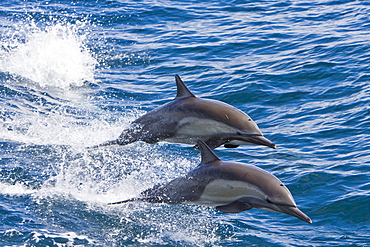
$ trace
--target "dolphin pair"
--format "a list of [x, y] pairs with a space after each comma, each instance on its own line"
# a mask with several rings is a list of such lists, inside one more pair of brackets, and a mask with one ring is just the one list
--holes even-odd
[[110, 205], [118, 204], [135, 201], [141, 201], [155, 203], [164, 203], [177, 204], [186, 203], [213, 206], [215, 206], [217, 210], [228, 213], [236, 213], [254, 208], [258, 208], [271, 211], [279, 212], [293, 216], [308, 223], [312, 223], [311, 219], [305, 214], [297, 208], [296, 204], [290, 192], [287, 188], [278, 178], [266, 171], [255, 166], [243, 163], [221, 161], [217, 155], [201, 140], [197, 144], [201, 152], [201, 162], [198, 167], [191, 171], [184, 177], [179, 177], [165, 184], [160, 184], [144, 191], [137, 197], [114, 203], [110, 203]]
[[163, 105], [151, 111], [132, 122], [128, 129], [124, 130], [118, 139], [101, 144], [94, 147], [118, 144], [119, 145], [126, 145], [138, 141], [143, 141], [147, 143], [155, 143], [161, 141], [165, 141], [173, 143], [196, 144], [197, 140], [203, 140], [209, 147], [213, 149], [223, 145], [228, 148], [234, 148], [244, 144], [251, 144], [262, 145], [275, 148], [275, 144], [266, 138], [265, 138], [255, 122], [246, 114], [240, 110], [228, 104], [215, 100], [198, 98], [189, 90], [179, 76], [176, 74], [177, 95], [174, 100]]

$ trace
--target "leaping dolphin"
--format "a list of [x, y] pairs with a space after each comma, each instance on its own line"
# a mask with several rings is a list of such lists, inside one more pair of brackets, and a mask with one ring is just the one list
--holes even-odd
[[254, 144], [267, 146], [272, 148], [276, 148], [275, 144], [266, 138], [265, 138], [255, 122], [245, 113], [238, 109], [228, 104], [215, 100], [198, 98], [189, 90], [179, 76], [176, 74], [177, 95], [174, 100], [163, 105], [149, 112], [132, 122], [129, 128], [124, 130], [118, 139], [101, 144], [94, 147], [118, 144], [119, 145], [126, 145], [138, 141], [143, 141], [147, 143], [155, 143], [161, 141], [165, 141], [175, 143], [196, 144], [197, 140], [203, 140], [209, 147], [213, 149], [223, 145], [228, 148], [237, 147], [244, 144]]
[[270, 173], [253, 165], [242, 163], [221, 161], [217, 155], [202, 141], [198, 141], [198, 146], [201, 152], [201, 161], [200, 165], [183, 177], [176, 178], [168, 183], [158, 185], [144, 191], [137, 197], [114, 203], [110, 203], [110, 205], [118, 204], [135, 201], [141, 201], [155, 203], [162, 203], [177, 204], [186, 203], [213, 206], [215, 206], [217, 210], [228, 213], [236, 213], [254, 208], [258, 208], [270, 211], [278, 212], [294, 216], [308, 223], [312, 223], [311, 219], [305, 214], [297, 208], [296, 204], [289, 190], [280, 180]]

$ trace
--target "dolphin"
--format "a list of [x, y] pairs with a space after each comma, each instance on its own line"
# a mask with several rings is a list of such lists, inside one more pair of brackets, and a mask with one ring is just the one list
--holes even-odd
[[217, 155], [201, 140], [197, 144], [201, 152], [201, 163], [193, 170], [183, 177], [177, 178], [167, 183], [157, 185], [142, 192], [139, 196], [119, 202], [109, 203], [111, 205], [125, 203], [135, 201], [141, 201], [155, 203], [160, 203], [179, 204], [183, 203], [203, 205], [215, 207], [218, 210], [227, 213], [236, 213], [254, 208], [283, 213], [297, 218], [308, 223], [312, 223], [311, 219], [305, 214], [299, 210], [288, 188], [276, 177], [270, 173], [253, 165], [237, 162], [221, 161]]
[[112, 141], [108, 141], [95, 147], [111, 145], [126, 145], [138, 141], [142, 141], [152, 144], [161, 141], [165, 141], [173, 143], [196, 144], [198, 139], [203, 140], [209, 147], [213, 149], [223, 145], [227, 148], [234, 148], [244, 144], [252, 144], [268, 146], [272, 148], [276, 148], [275, 144], [266, 138], [265, 138], [255, 122], [245, 113], [238, 109], [228, 104], [215, 100], [198, 98], [189, 90], [179, 76], [176, 74], [177, 95], [174, 100], [156, 108], [132, 122], [129, 127], [122, 132], [118, 139]]

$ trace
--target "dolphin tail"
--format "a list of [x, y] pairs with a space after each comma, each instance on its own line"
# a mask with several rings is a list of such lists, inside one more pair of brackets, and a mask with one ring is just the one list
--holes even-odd
[[129, 202], [137, 201], [139, 199], [135, 198], [130, 198], [132, 199], [129, 199], [121, 201], [116, 202], [108, 203], [108, 205], [114, 205], [123, 204]]
[[[114, 205], [123, 204], [129, 202], [139, 201], [155, 203], [162, 203], [164, 202], [171, 203], [171, 201], [168, 201], [168, 198], [165, 198], [161, 196], [151, 196], [147, 197], [136, 197], [128, 199], [121, 201], [116, 202], [108, 203], [108, 205]], [[149, 189], [146, 191], [150, 190], [152, 189]], [[147, 191], [142, 192], [143, 193]]]
[[134, 129], [126, 129], [128, 130], [124, 130], [118, 139], [113, 140], [102, 143], [88, 148], [96, 148], [105, 146], [116, 145], [126, 145], [132, 143], [136, 141], [141, 140], [140, 132], [139, 132]]
[[95, 145], [87, 148], [89, 149], [101, 147], [105, 146], [116, 145], [126, 145], [135, 141], [120, 139], [120, 138], [118, 139], [109, 141], [96, 145]]
[[118, 139], [110, 141], [109, 141], [96, 145], [88, 147], [86, 148], [91, 149], [96, 148], [104, 146], [117, 145], [118, 145]]

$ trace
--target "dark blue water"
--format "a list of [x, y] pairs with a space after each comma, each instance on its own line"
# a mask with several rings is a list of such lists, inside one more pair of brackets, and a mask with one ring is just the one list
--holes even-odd
[[[370, 242], [370, 134], [370, 5], [367, 1], [233, 1], [14, 1], [4, 0], [0, 8], [0, 246], [296, 246], [368, 246]], [[225, 214], [204, 206], [134, 203], [113, 207], [105, 203], [126, 199], [155, 184], [168, 181], [193, 169], [201, 161], [198, 151], [187, 145], [160, 143], [152, 145], [138, 142], [124, 147], [113, 147], [89, 150], [84, 148], [115, 138], [134, 119], [175, 97], [174, 74], [179, 74], [196, 96], [221, 100], [239, 108], [249, 114], [268, 138], [278, 145], [276, 150], [265, 147], [247, 146], [231, 149], [219, 148], [215, 151], [222, 159], [254, 164], [274, 174], [289, 187], [300, 209], [309, 215], [313, 221], [311, 225], [290, 216], [254, 209], [236, 214]]]

